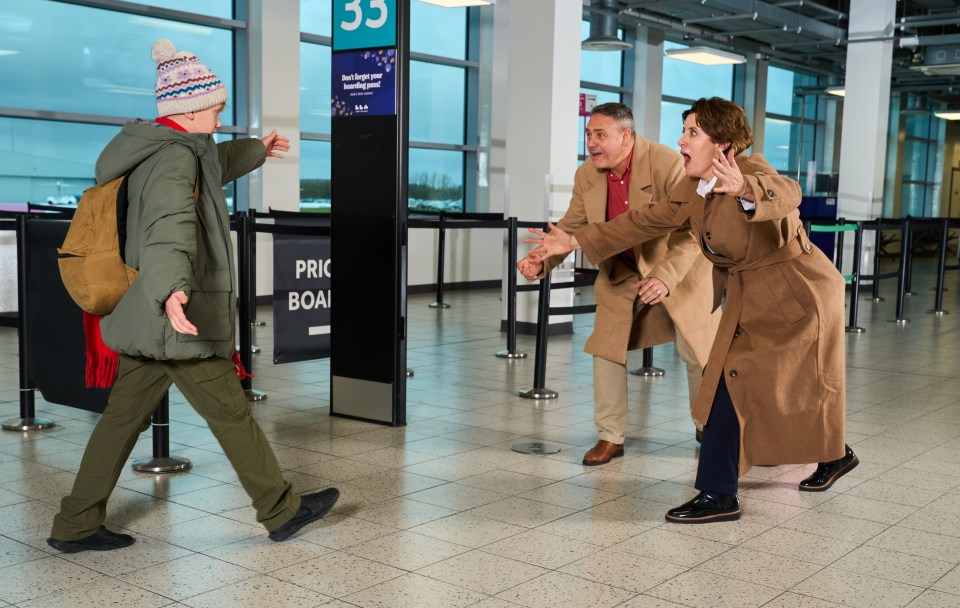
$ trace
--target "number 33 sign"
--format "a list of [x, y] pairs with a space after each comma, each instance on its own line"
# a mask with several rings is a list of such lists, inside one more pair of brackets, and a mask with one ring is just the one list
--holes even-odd
[[396, 0], [333, 0], [333, 50], [337, 51], [354, 49], [396, 47]]

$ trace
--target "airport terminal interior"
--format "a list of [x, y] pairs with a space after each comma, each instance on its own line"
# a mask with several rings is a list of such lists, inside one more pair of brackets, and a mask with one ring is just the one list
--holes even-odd
[[[281, 211], [330, 216], [334, 120], [330, 102], [336, 5], [355, 4], [344, 0], [0, 0], [0, 320], [0, 423], [23, 417], [23, 391], [34, 393], [36, 416], [54, 421], [48, 429], [0, 431], [0, 608], [116, 606], [403, 608], [699, 608], [960, 607], [960, 251], [960, 1], [944, 0], [481, 0], [451, 9], [420, 0], [396, 0], [410, 9], [408, 209], [412, 218], [451, 217], [445, 249], [432, 225], [412, 229], [407, 261], [405, 426], [331, 414], [331, 357], [278, 364], [270, 235], [258, 236], [252, 387], [267, 396], [250, 404], [287, 478], [299, 494], [337, 486], [342, 497], [329, 514], [283, 543], [270, 542], [215, 435], [175, 388], [170, 391], [169, 455], [192, 463], [188, 471], [150, 475], [125, 466], [108, 506], [106, 525], [138, 540], [120, 551], [59, 553], [47, 545], [52, 519], [70, 489], [99, 414], [50, 400], [21, 381], [16, 243], [12, 217], [72, 209], [93, 179], [96, 157], [126, 120], [155, 117], [153, 41], [165, 37], [200, 57], [225, 82], [229, 96], [218, 140], [265, 135], [275, 128], [291, 138], [291, 152], [223, 190], [231, 211]], [[754, 467], [739, 480], [740, 520], [685, 526], [664, 521], [666, 510], [692, 498], [700, 449], [690, 415], [685, 368], [672, 342], [651, 349], [658, 376], [629, 375], [629, 415], [623, 457], [596, 467], [580, 462], [595, 441], [593, 363], [583, 347], [594, 326], [594, 314], [556, 314], [544, 345], [535, 338], [537, 292], [517, 295], [517, 358], [498, 357], [508, 343], [507, 270], [528, 248], [509, 249], [505, 230], [455, 229], [458, 212], [540, 222], [561, 217], [570, 201], [574, 171], [587, 158], [583, 133], [591, 104], [618, 101], [632, 107], [639, 135], [677, 149], [681, 112], [698, 98], [716, 95], [742, 104], [754, 130], [753, 149], [802, 188], [801, 216], [819, 225], [853, 222], [863, 242], [823, 232], [816, 240], [851, 278], [846, 292], [846, 439], [861, 463], [824, 492], [797, 491], [817, 463]], [[592, 286], [553, 291], [561, 307], [593, 304]], [[138, 440], [131, 462], [155, 455], [153, 429]], [[554, 398], [530, 399], [518, 394], [531, 386], [556, 392]], [[537, 348], [546, 349], [543, 387], [535, 376]], [[514, 449], [531, 442], [551, 448], [538, 455]], [[629, 352], [628, 369], [645, 367], [640, 350]], [[880, 236], [866, 224], [879, 218], [889, 223]], [[437, 268], [441, 256], [447, 263], [438, 293]], [[360, 0], [364, 11], [384, 2]]]

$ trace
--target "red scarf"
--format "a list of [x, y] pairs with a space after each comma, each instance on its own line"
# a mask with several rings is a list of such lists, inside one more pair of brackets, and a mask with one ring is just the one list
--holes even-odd
[[[116, 380], [119, 361], [119, 354], [113, 351], [103, 342], [100, 327], [100, 316], [89, 313], [83, 311], [83, 320], [86, 349], [86, 357], [85, 380], [87, 388], [110, 388]], [[236, 374], [239, 380], [255, 377], [246, 371], [235, 348], [232, 357]], [[167, 117], [159, 117], [154, 121], [180, 132], [187, 132], [182, 126]]]

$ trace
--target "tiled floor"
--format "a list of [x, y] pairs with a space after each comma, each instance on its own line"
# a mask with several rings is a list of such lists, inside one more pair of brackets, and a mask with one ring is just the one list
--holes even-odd
[[[663, 513], [689, 497], [697, 456], [682, 374], [673, 347], [657, 347], [654, 362], [667, 371], [662, 379], [631, 378], [631, 412], [627, 456], [603, 467], [584, 468], [579, 459], [594, 439], [590, 358], [581, 352], [593, 316], [576, 317], [574, 335], [551, 339], [546, 386], [559, 392], [557, 400], [529, 401], [514, 394], [533, 380], [533, 359], [506, 361], [492, 356], [506, 344], [499, 330], [499, 291], [448, 292], [449, 310], [428, 309], [432, 296], [410, 297], [408, 427], [392, 428], [328, 416], [329, 370], [327, 361], [271, 366], [271, 327], [257, 329], [256, 386], [270, 396], [254, 410], [291, 481], [300, 492], [338, 485], [343, 495], [334, 513], [285, 544], [269, 542], [212, 435], [176, 393], [171, 407], [173, 452], [193, 460], [190, 473], [156, 477], [125, 471], [110, 504], [108, 524], [137, 536], [137, 544], [118, 552], [57, 555], [44, 543], [60, 497], [67, 492], [96, 416], [75, 409], [38, 402], [39, 413], [55, 419], [57, 427], [41, 433], [0, 432], [0, 606], [188, 606], [198, 608], [256, 606], [552, 608], [563, 607], [718, 607], [823, 608], [829, 606], [939, 608], [960, 606], [960, 273], [948, 273], [945, 317], [927, 314], [933, 303], [931, 260], [918, 261], [908, 325], [893, 324], [895, 280], [883, 282], [884, 303], [861, 303], [862, 335], [848, 334], [848, 437], [863, 463], [827, 493], [798, 493], [796, 483], [812, 466], [757, 467], [740, 483], [744, 517], [738, 522], [691, 527], [664, 523]], [[0, 329], [0, 409], [2, 420], [18, 417], [15, 330]], [[513, 443], [545, 440], [563, 449], [550, 457], [511, 452]], [[152, 453], [148, 434], [133, 453], [138, 459]], [[521, 336], [518, 347], [532, 355], [533, 339]]]

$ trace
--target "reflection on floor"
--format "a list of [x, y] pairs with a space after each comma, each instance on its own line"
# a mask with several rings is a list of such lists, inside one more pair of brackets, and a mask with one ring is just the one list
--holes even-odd
[[[139, 542], [121, 552], [56, 555], [44, 543], [60, 497], [68, 491], [96, 415], [39, 401], [37, 413], [55, 419], [57, 427], [40, 433], [0, 432], [0, 605], [35, 606], [348, 607], [694, 607], [960, 606], [960, 381], [958, 377], [960, 286], [957, 273], [948, 273], [945, 317], [926, 313], [934, 303], [932, 261], [917, 261], [913, 296], [907, 300], [909, 325], [893, 324], [896, 280], [884, 281], [882, 303], [860, 302], [861, 335], [848, 334], [848, 437], [863, 463], [826, 493], [799, 493], [795, 485], [813, 466], [756, 467], [741, 483], [742, 521], [693, 527], [664, 523], [663, 512], [690, 497], [697, 455], [681, 368], [672, 346], [655, 348], [655, 364], [667, 371], [661, 379], [630, 378], [631, 410], [626, 456], [602, 467], [584, 468], [579, 459], [593, 442], [591, 360], [581, 350], [593, 316], [576, 317], [574, 335], [551, 338], [546, 385], [560, 394], [554, 401], [529, 401], [514, 394], [533, 379], [533, 338], [520, 336], [518, 348], [532, 356], [512, 362], [493, 357], [506, 343], [499, 329], [500, 291], [448, 291], [449, 310], [428, 309], [432, 295], [410, 297], [408, 427], [396, 428], [330, 417], [328, 361], [272, 366], [272, 326], [256, 330], [255, 385], [270, 397], [253, 408], [291, 482], [301, 492], [337, 485], [343, 497], [333, 513], [285, 544], [268, 541], [214, 438], [177, 392], [172, 397], [172, 452], [194, 462], [191, 472], [169, 476], [141, 475], [127, 468], [110, 503], [108, 525], [136, 536]], [[0, 328], [0, 419], [18, 418], [16, 331]], [[546, 441], [563, 449], [551, 456], [521, 455], [509, 447], [524, 441]], [[135, 459], [151, 456], [149, 432], [134, 450]], [[631, 353], [630, 365], [640, 365], [640, 353]]]

